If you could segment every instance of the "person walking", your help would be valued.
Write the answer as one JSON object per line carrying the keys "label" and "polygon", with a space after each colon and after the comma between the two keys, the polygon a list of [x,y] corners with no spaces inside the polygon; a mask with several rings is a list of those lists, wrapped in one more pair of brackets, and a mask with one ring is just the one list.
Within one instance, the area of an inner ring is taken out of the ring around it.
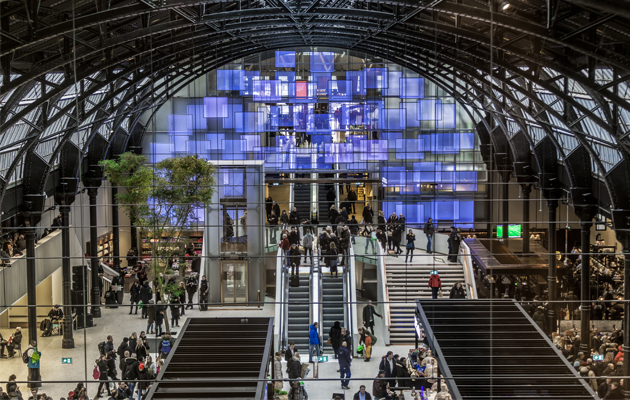
{"label": "person walking", "polygon": [[270,244],[275,244],[277,239],[276,234],[279,221],[278,215],[274,212],[272,211],[270,215],[269,215],[267,219],[270,226]]}
{"label": "person walking", "polygon": [[41,381],[40,366],[41,352],[38,351],[37,346],[37,342],[34,340],[32,340],[27,350],[28,362],[28,380],[27,387],[32,388],[37,388],[42,386]]}
{"label": "person walking", "polygon": [[342,389],[349,390],[349,380],[351,377],[351,365],[352,359],[349,351],[347,348],[347,343],[344,341],[338,351],[337,356],[338,361],[340,369],[341,387]]}
{"label": "person walking", "polygon": [[437,300],[439,292],[442,288],[441,279],[437,270],[433,270],[435,271],[431,271],[431,273],[428,285],[430,289],[431,287],[432,293],[432,298]]}
{"label": "person walking", "polygon": [[300,222],[300,217],[296,207],[294,206],[291,211],[289,215],[289,224],[294,226],[298,226],[299,228]]}
{"label": "person walking", "polygon": [[364,251],[366,255],[368,250],[368,245],[371,245],[372,250],[372,254],[376,254],[375,249],[375,242],[377,241],[376,234],[376,233],[372,225],[365,225],[363,230],[361,232],[361,236],[365,237],[366,239]]}
{"label": "person walking", "polygon": [[369,392],[366,391],[366,389],[365,385],[361,385],[360,388],[359,392],[355,393],[353,400],[372,400],[372,398]]}
{"label": "person walking", "polygon": [[302,245],[304,248],[304,263],[306,264],[309,253],[310,253],[310,264],[312,269],[313,263],[313,248],[314,238],[310,230],[311,229],[308,229],[305,234],[302,241]]}
{"label": "person walking", "polygon": [[385,387],[384,380],[385,372],[381,370],[380,370],[377,376],[373,381],[372,394],[373,395],[375,400],[376,400],[380,399],[383,391]]}
{"label": "person walking", "polygon": [[266,216],[268,219],[271,214],[273,209],[273,204],[274,204],[273,200],[271,196],[270,196],[265,199],[265,206]]}
{"label": "person walking", "polygon": [[382,319],[382,316],[376,312],[375,308],[372,304],[371,300],[368,300],[368,304],[364,307],[363,312],[363,325],[371,330],[372,334],[374,334],[374,321],[375,323],[374,317],[375,315]]}
{"label": "person walking", "polygon": [[329,339],[331,340],[331,344],[333,348],[335,360],[337,357],[337,353],[341,345],[341,328],[340,323],[339,321],[335,321],[334,325],[330,328],[329,333]]}
{"label": "person walking", "polygon": [[288,238],[286,234],[282,234],[282,240],[279,246],[282,250],[282,265],[290,265],[288,259],[288,253],[290,248],[290,244]]}
{"label": "person walking", "polygon": [[336,198],[336,194],[334,188],[330,187],[327,193],[326,197],[327,203],[327,207],[326,207],[329,211],[328,218],[330,221],[331,214],[331,210],[332,210],[331,206],[333,206]]}
{"label": "person walking", "polygon": [[273,360],[274,374],[274,388],[278,390],[282,390],[283,386],[282,357],[282,352],[276,352]]}
{"label": "person walking", "polygon": [[187,278],[186,283],[186,290],[188,294],[188,302],[186,306],[186,309],[193,309],[193,298],[196,292],[197,292],[198,284],[198,275],[193,273]]}
{"label": "person walking", "polygon": [[320,348],[321,342],[319,335],[318,328],[318,324],[319,323],[315,322],[310,325],[309,340],[309,363],[312,363],[313,353],[315,351],[318,358],[321,354]]}
{"label": "person walking", "polygon": [[429,218],[426,223],[423,229],[423,231],[425,234],[427,238],[427,253],[430,254],[432,253],[432,242],[434,234],[434,227],[432,222],[432,218]]}
{"label": "person walking", "polygon": [[384,381],[390,383],[390,386],[394,386],[397,371],[396,366],[396,362],[394,359],[394,355],[393,351],[388,351],[386,357],[382,358],[382,359],[379,365],[379,370],[384,371],[384,377],[390,379]]}
{"label": "person walking", "polygon": [[448,261],[452,263],[458,263],[458,256],[461,240],[462,242],[462,237],[457,228],[453,226],[451,228],[451,233],[448,239],[449,250],[449,254]]}
{"label": "person walking", "polygon": [[140,300],[140,290],[141,288],[138,281],[136,281],[138,280],[134,281],[130,289],[130,310],[129,314],[130,316],[133,312],[133,306],[135,302],[135,314],[137,315],[138,308],[138,304]]}
{"label": "person walking", "polygon": [[162,301],[158,301],[155,307],[155,329],[156,337],[160,337],[162,335],[163,331],[162,326],[164,319],[166,308],[161,302]]}
{"label": "person walking", "polygon": [[108,379],[108,372],[107,359],[107,355],[103,355],[98,359],[96,361],[97,367],[100,375],[98,376],[99,384],[95,398],[96,399],[100,397],[104,386],[107,391],[107,393],[111,398],[112,394],[109,386]]}
{"label": "person walking", "polygon": [[207,311],[208,309],[208,298],[209,288],[207,280],[205,275],[203,275],[201,279],[201,283],[199,291],[200,295],[200,303],[199,307],[200,311]]}
{"label": "person walking", "polygon": [[373,220],[374,212],[370,204],[371,203],[367,203],[362,213],[363,221],[366,225],[368,224],[372,224]]}
{"label": "person walking", "polygon": [[151,288],[149,285],[149,281],[144,281],[144,282],[140,290],[139,296],[142,303],[142,305],[143,303],[141,316],[143,319],[148,318],[148,314],[147,305],[152,298],[153,293]]}
{"label": "person walking", "polygon": [[337,267],[338,259],[338,252],[335,243],[331,242],[329,246],[328,255],[328,262],[330,269],[330,275],[332,279],[333,273],[334,273],[336,278],[337,277],[338,277]]}
{"label": "person walking", "polygon": [[406,236],[407,241],[406,248],[407,251],[406,254],[405,262],[408,262],[407,258],[409,258],[409,262],[412,262],[413,256],[413,252],[415,248],[415,235],[412,230],[413,229],[409,229],[409,231],[407,235]]}

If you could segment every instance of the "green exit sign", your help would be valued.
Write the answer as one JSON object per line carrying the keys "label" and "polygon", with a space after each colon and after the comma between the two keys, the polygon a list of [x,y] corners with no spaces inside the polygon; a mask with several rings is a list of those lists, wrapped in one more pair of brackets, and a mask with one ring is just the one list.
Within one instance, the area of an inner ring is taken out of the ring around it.
{"label": "green exit sign", "polygon": [[62,364],[72,364],[72,358],[62,358]]}
{"label": "green exit sign", "polygon": [[318,362],[328,362],[328,356],[319,356],[318,358]]}

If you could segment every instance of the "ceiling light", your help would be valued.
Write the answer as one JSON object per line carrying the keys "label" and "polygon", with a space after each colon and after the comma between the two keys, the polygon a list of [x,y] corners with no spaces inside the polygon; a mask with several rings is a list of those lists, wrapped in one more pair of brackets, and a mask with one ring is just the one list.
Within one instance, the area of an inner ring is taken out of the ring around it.
{"label": "ceiling light", "polygon": [[511,7],[511,4],[508,2],[506,1],[501,4],[501,10],[505,12],[506,11]]}

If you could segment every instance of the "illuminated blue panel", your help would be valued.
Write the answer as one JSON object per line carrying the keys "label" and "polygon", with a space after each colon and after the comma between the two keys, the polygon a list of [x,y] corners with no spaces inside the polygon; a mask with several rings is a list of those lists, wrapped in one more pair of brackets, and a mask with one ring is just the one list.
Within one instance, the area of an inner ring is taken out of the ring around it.
{"label": "illuminated blue panel", "polygon": [[436,129],[456,129],[456,103],[442,103],[442,118],[436,122]]}
{"label": "illuminated blue panel", "polygon": [[384,108],[384,101],[367,101],[364,108],[365,125],[369,128],[374,129],[379,129],[383,123],[384,119],[382,116],[382,111]]}
{"label": "illuminated blue panel", "polygon": [[431,152],[435,154],[458,154],[460,151],[460,133],[431,133]]}
{"label": "illuminated blue panel", "polygon": [[222,150],[223,148],[223,143],[225,139],[225,134],[221,133],[210,133],[205,135],[206,145],[206,150]]}
{"label": "illuminated blue panel", "polygon": [[364,106],[362,105],[343,104],[342,109],[342,126],[357,125],[362,125],[364,121]]}
{"label": "illuminated blue panel", "polygon": [[382,129],[393,130],[406,129],[406,113],[404,108],[396,108],[394,109],[383,109],[383,120]]}
{"label": "illuminated blue panel", "polygon": [[317,169],[332,169],[332,164],[327,164],[325,161],[325,145],[332,142],[332,135],[312,135],[312,144],[317,151],[316,155]]}
{"label": "illuminated blue panel", "polygon": [[[361,173],[368,171],[368,163],[361,160],[361,153],[358,151],[357,144],[354,144],[355,151],[353,153],[353,162],[346,164],[346,169],[349,171],[355,171]],[[376,165],[379,163],[369,163],[371,165]]]}
{"label": "illuminated blue panel", "polygon": [[352,101],[352,81],[340,80],[330,80],[328,82],[328,86],[329,100],[334,101]]}
{"label": "illuminated blue panel", "polygon": [[305,132],[307,127],[308,104],[297,104],[293,106],[293,126],[295,131]]}
{"label": "illuminated blue panel", "polygon": [[424,98],[424,78],[401,78],[400,81],[401,90],[400,97],[402,99],[420,99]]}
{"label": "illuminated blue panel", "polygon": [[330,124],[331,116],[328,114],[307,114],[307,132],[314,134],[330,134],[331,129]]}
{"label": "illuminated blue panel", "polygon": [[310,68],[311,72],[330,72],[334,71],[334,64],[335,52],[311,52],[310,59]]}
{"label": "illuminated blue panel", "polygon": [[365,68],[365,81],[367,89],[387,89],[388,85],[388,68]]}
{"label": "illuminated blue panel", "polygon": [[419,183],[437,183],[441,182],[442,165],[441,162],[419,162],[413,164],[414,171],[418,171],[419,175]]}
{"label": "illuminated blue panel", "polygon": [[325,144],[325,163],[329,164],[340,163],[353,163],[353,145],[350,143],[333,143],[331,144]]}
{"label": "illuminated blue panel", "polygon": [[258,112],[235,112],[235,121],[234,126],[235,132],[248,133],[259,133],[264,132],[265,117],[264,113]]}
{"label": "illuminated blue panel", "polygon": [[199,157],[208,159],[209,157],[209,151],[208,151],[206,146],[208,145],[206,141],[196,141],[190,140],[189,142],[188,140],[188,145],[187,154],[194,155],[198,155]]}
{"label": "illuminated blue panel", "polygon": [[190,136],[186,135],[171,135],[171,142],[173,145],[173,151],[177,153],[187,152],[188,148],[188,143]]}
{"label": "illuminated blue panel", "polygon": [[404,160],[413,159],[424,159],[424,153],[417,150],[424,147],[424,139],[396,139],[396,159]]}
{"label": "illuminated blue panel", "polygon": [[224,90],[228,91],[235,90],[239,90],[239,91],[243,89],[243,79],[245,71],[241,70],[217,70],[217,90]]}
{"label": "illuminated blue panel", "polygon": [[187,114],[192,115],[193,121],[192,129],[196,130],[208,130],[207,121],[204,115],[204,106],[199,104],[200,105],[187,105]]}
{"label": "illuminated blue panel", "polygon": [[363,71],[346,71],[346,80],[352,81],[352,85],[351,90],[353,96],[365,96],[366,94],[365,81],[365,77]]}
{"label": "illuminated blue panel", "polygon": [[477,191],[477,171],[455,171],[455,191]]}
{"label": "illuminated blue panel", "polygon": [[282,68],[294,68],[296,65],[296,55],[295,51],[275,51],[275,67]]}
{"label": "illuminated blue panel", "polygon": [[366,140],[367,136],[365,135],[347,135],[346,138],[346,142],[348,143],[352,143],[354,146],[355,151],[359,149],[360,147],[360,142],[364,140]]}
{"label": "illuminated blue panel", "polygon": [[438,184],[437,189],[452,190],[453,188],[453,184],[455,181],[455,165],[451,164],[442,164],[441,182]]}
{"label": "illuminated blue panel", "polygon": [[239,113],[242,112],[242,104],[240,103],[229,103],[228,106],[228,117],[223,119],[223,128],[226,129],[232,129],[235,127],[234,116],[235,118],[235,113]]}
{"label": "illuminated blue panel", "polygon": [[418,108],[416,102],[412,103],[401,103],[400,106],[406,110],[406,128],[420,128],[420,122],[417,116],[417,110]]}
{"label": "illuminated blue panel", "polygon": [[382,138],[388,142],[388,147],[392,149],[396,149],[396,140],[398,139],[402,139],[402,132],[383,132],[382,134]]}
{"label": "illuminated blue panel", "polygon": [[245,141],[243,140],[224,140],[223,145],[222,160],[246,160],[246,154],[244,153]]}
{"label": "illuminated blue panel", "polygon": [[260,79],[260,71],[244,71],[243,81],[240,92],[240,96],[253,96],[253,82]]}
{"label": "illuminated blue panel", "polygon": [[406,185],[406,167],[382,167],[382,183],[384,187],[400,187]]}
{"label": "illuminated blue panel", "polygon": [[298,81],[294,83],[289,83],[289,103],[315,103],[317,100],[317,82],[312,82]]}
{"label": "illuminated blue panel", "polygon": [[294,124],[293,107],[288,105],[284,105],[282,106],[278,106],[278,126],[285,127],[292,127]]}
{"label": "illuminated blue panel", "polygon": [[253,82],[253,100],[257,102],[275,102],[281,100],[280,90],[281,88],[281,84],[279,80],[258,80]]}
{"label": "illuminated blue panel", "polygon": [[382,90],[382,95],[385,96],[400,97],[401,93],[400,81],[402,77],[402,71],[389,71],[388,76],[388,81],[387,88]]}
{"label": "illuminated blue panel", "polygon": [[442,103],[440,99],[423,99],[418,101],[418,117],[420,121],[436,121],[442,119]]}
{"label": "illuminated blue panel", "polygon": [[276,147],[278,147],[283,152],[288,151],[291,149],[296,147],[296,136],[291,136],[279,135],[275,137],[276,141]]}
{"label": "illuminated blue panel", "polygon": [[465,229],[474,228],[474,201],[459,201],[459,217],[456,221],[455,226],[459,228]]}
{"label": "illuminated blue panel", "polygon": [[276,71],[275,75],[275,79],[280,81],[283,82],[289,83],[290,82],[294,83],[296,74],[295,71]]}
{"label": "illuminated blue panel", "polygon": [[281,156],[281,150],[276,147],[254,147],[254,151],[257,155],[256,159],[264,161],[265,168],[280,168],[282,163]]}
{"label": "illuminated blue panel", "polygon": [[388,150],[388,140],[362,140],[359,145],[359,149],[360,155],[362,161],[387,161],[389,157]]}
{"label": "illuminated blue panel", "polygon": [[451,200],[449,201],[435,201],[435,215],[433,218],[438,221],[443,220],[454,220],[459,219],[459,202]]}
{"label": "illuminated blue panel", "polygon": [[317,72],[311,74],[312,79],[314,83],[316,83],[317,90],[316,91],[317,96],[328,96],[328,83],[331,78],[331,73]]}
{"label": "illuminated blue panel", "polygon": [[474,150],[475,146],[475,136],[474,132],[461,132],[460,135],[460,150]]}
{"label": "illuminated blue panel", "polygon": [[250,152],[252,152],[255,147],[260,147],[260,135],[241,135],[241,140],[243,140],[243,151]]}
{"label": "illuminated blue panel", "polygon": [[229,116],[228,97],[204,97],[204,118],[226,118]]}
{"label": "illuminated blue panel", "polygon": [[262,106],[258,108],[258,112],[262,112],[264,115],[263,120],[264,118],[264,124],[267,131],[275,130],[278,126],[278,112],[279,114],[278,106]]}
{"label": "illuminated blue panel", "polygon": [[313,149],[309,148],[296,148],[295,151],[296,159],[296,163],[295,168],[301,170],[310,170],[316,168],[316,158],[313,153]]}
{"label": "illuminated blue panel", "polygon": [[168,131],[169,135],[192,135],[193,116],[188,114],[182,115],[168,115]]}
{"label": "illuminated blue panel", "polygon": [[151,163],[157,163],[173,156],[174,149],[172,143],[151,143]]}

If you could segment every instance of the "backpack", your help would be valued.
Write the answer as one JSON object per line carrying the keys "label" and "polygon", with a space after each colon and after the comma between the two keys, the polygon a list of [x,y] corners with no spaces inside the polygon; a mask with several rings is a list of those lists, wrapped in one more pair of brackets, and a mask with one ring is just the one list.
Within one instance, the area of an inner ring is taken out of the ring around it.
{"label": "backpack", "polygon": [[125,380],[132,380],[135,378],[134,375],[134,370],[133,365],[125,364],[124,377]]}
{"label": "backpack", "polygon": [[372,340],[372,346],[374,346],[376,344],[377,340],[377,338],[372,334],[368,331],[366,329],[366,333]]}
{"label": "backpack", "polygon": [[[98,344],[98,348],[100,355],[105,355],[105,342],[101,342]],[[96,377],[95,379],[97,379]]]}
{"label": "backpack", "polygon": [[95,366],[93,372],[93,376],[94,380],[98,380],[100,378],[101,374],[101,372],[99,370],[98,366]]}
{"label": "backpack", "polygon": [[22,361],[26,364],[28,364],[29,360],[28,351],[26,351],[22,353]]}
{"label": "backpack", "polygon": [[169,354],[171,349],[171,344],[170,340],[163,340],[162,343],[162,347],[161,352],[164,354]]}

